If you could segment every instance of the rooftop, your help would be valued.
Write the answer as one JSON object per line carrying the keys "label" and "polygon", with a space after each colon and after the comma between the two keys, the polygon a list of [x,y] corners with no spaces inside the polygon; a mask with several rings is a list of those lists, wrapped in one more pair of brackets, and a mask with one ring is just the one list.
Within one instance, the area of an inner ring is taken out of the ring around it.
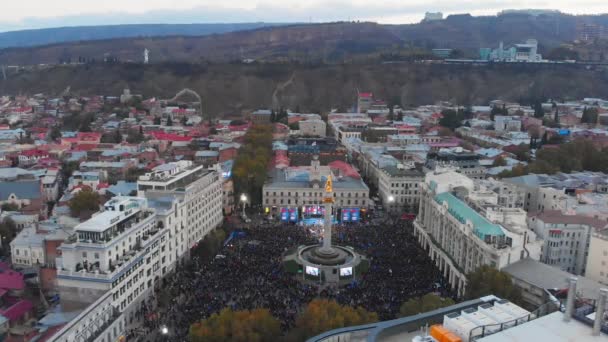
{"label": "rooftop", "polygon": [[567,323],[563,322],[563,313],[559,312],[555,312],[548,315],[494,334],[478,339],[479,342],[509,342],[540,341],[563,342],[578,341],[576,342],[606,341],[607,336],[604,333],[599,336],[592,336],[590,328],[584,324],[574,319]]}
{"label": "rooftop", "polygon": [[[516,278],[543,289],[563,289],[567,288],[567,280],[573,275],[571,274],[551,266],[529,258],[527,258],[511,264],[502,269],[505,272]],[[590,298],[594,299],[598,297],[601,284],[588,278],[578,276],[577,291],[583,298]]]}
{"label": "rooftop", "polygon": [[468,221],[472,222],[474,228],[474,232],[480,239],[485,240],[485,236],[501,236],[505,235],[501,227],[492,223],[487,219],[471,208],[465,203],[449,192],[446,192],[435,195],[435,200],[438,204],[447,203],[449,213],[460,222],[464,224]]}

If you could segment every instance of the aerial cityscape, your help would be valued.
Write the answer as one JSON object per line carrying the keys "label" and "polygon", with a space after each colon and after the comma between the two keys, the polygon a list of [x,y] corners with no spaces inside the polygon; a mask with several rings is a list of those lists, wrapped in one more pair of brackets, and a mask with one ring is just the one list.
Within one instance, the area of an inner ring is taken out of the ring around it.
{"label": "aerial cityscape", "polygon": [[608,15],[593,11],[602,5],[591,0],[587,9],[568,4],[558,10],[534,1],[521,8],[490,10],[471,2],[461,9],[417,6],[380,1],[366,16],[359,3],[321,2],[289,9],[270,0],[249,8],[236,1],[231,10],[202,0],[168,7],[161,0],[142,13],[126,7],[109,11],[61,0],[45,14],[42,1],[28,0],[15,5],[15,17],[0,16],[0,342],[212,341],[263,342],[406,342],[608,341]]}

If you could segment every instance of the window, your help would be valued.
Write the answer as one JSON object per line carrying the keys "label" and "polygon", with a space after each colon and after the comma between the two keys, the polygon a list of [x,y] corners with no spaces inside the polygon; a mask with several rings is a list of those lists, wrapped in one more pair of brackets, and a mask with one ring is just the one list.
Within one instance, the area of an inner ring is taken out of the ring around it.
{"label": "window", "polygon": [[82,252],[82,256],[83,258],[87,258],[87,252]]}
{"label": "window", "polygon": [[94,253],[94,255],[95,259],[99,259],[99,253],[95,252],[97,253]]}

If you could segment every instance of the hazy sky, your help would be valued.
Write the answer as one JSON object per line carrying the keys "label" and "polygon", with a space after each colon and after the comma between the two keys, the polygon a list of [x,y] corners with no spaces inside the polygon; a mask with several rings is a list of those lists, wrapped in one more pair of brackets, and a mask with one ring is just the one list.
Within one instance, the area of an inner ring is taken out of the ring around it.
{"label": "hazy sky", "polygon": [[442,0],[94,0],[0,0],[3,6],[0,10],[0,31],[61,26],[140,23],[192,23],[215,22],[310,22],[345,20],[367,20],[385,23],[407,23],[418,22],[426,11],[441,11],[445,14],[468,13],[475,15],[492,15],[504,8],[535,8],[558,9],[564,12],[578,14],[595,14],[608,12],[607,0],[525,0],[466,0],[462,1]]}

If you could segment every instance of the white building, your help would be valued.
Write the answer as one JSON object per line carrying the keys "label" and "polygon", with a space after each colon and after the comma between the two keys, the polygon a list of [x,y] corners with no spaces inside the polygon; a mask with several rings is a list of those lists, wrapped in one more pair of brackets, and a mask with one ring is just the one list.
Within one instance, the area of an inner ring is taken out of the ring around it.
{"label": "white building", "polygon": [[113,296],[111,292],[107,292],[84,310],[76,317],[66,324],[49,339],[49,341],[58,342],[88,341],[95,342],[107,342],[124,340],[126,336],[125,331],[127,325],[125,315],[119,312],[113,304]]}
{"label": "white building", "polygon": [[97,171],[90,171],[84,172],[78,171],[74,171],[72,175],[69,179],[67,189],[68,191],[79,185],[84,185],[88,186],[92,189],[96,189],[100,183],[102,179],[107,179],[107,175],[105,172],[96,170]]}
{"label": "white building", "polygon": [[10,242],[11,256],[12,264],[16,266],[29,267],[46,264],[45,263],[44,240],[45,234],[37,234],[36,229],[33,227],[25,228],[20,231],[16,238]]}
{"label": "white building", "polygon": [[158,166],[150,173],[141,176],[138,181],[138,196],[147,198],[151,202],[163,202],[172,201],[172,214],[161,217],[164,226],[170,229],[173,244],[177,248],[175,254],[179,259],[191,248],[198,244],[206,235],[217,227],[221,225],[223,219],[222,210],[222,184],[221,171],[206,169],[202,166],[196,166],[190,161],[179,161]]}
{"label": "white building", "polygon": [[590,239],[589,252],[586,268],[586,277],[590,278],[603,284],[608,286],[608,230],[603,230],[592,234]]}
{"label": "white building", "polygon": [[526,227],[526,212],[518,208],[506,208],[498,205],[498,195],[490,190],[476,186],[472,179],[453,170],[429,172],[426,176],[425,182],[421,184],[420,210],[414,225],[416,238],[460,296],[464,295],[467,280],[466,275],[484,264],[500,269],[510,264],[527,257],[539,260],[541,243],[536,240],[536,235]]}
{"label": "white building", "polygon": [[299,134],[306,136],[317,136],[326,137],[326,124],[323,120],[313,119],[311,120],[299,121]]}
{"label": "white building", "polygon": [[530,215],[528,219],[528,224],[540,238],[544,239],[541,261],[549,265],[559,268],[564,271],[579,275],[585,275],[591,235],[598,229],[604,228],[607,223],[597,219],[581,215],[569,214],[565,214],[557,210],[545,210],[545,211]]}
{"label": "white building", "polygon": [[499,132],[508,131],[513,131],[517,132],[521,131],[521,121],[519,117],[505,116],[494,116],[494,124],[495,130]]}
{"label": "white building", "polygon": [[381,200],[387,210],[391,212],[411,212],[418,207],[419,201],[419,191],[420,185],[424,180],[424,174],[411,166],[408,167],[403,164],[398,164],[397,167],[390,166],[380,169],[378,173],[378,192]]}
{"label": "white building", "polygon": [[127,324],[134,323],[136,311],[140,310],[146,298],[153,292],[153,288],[167,271],[169,264],[168,256],[171,252],[171,247],[168,243],[169,231],[158,224],[154,210],[147,207],[146,199],[134,197],[115,197],[105,204],[104,209],[88,220],[75,227],[75,234],[69,237],[58,249],[62,255],[56,259],[57,271],[57,284],[61,295],[62,305],[68,306],[73,302],[81,303],[86,302],[90,303],[108,292],[111,293],[112,306],[120,313],[124,313]]}

